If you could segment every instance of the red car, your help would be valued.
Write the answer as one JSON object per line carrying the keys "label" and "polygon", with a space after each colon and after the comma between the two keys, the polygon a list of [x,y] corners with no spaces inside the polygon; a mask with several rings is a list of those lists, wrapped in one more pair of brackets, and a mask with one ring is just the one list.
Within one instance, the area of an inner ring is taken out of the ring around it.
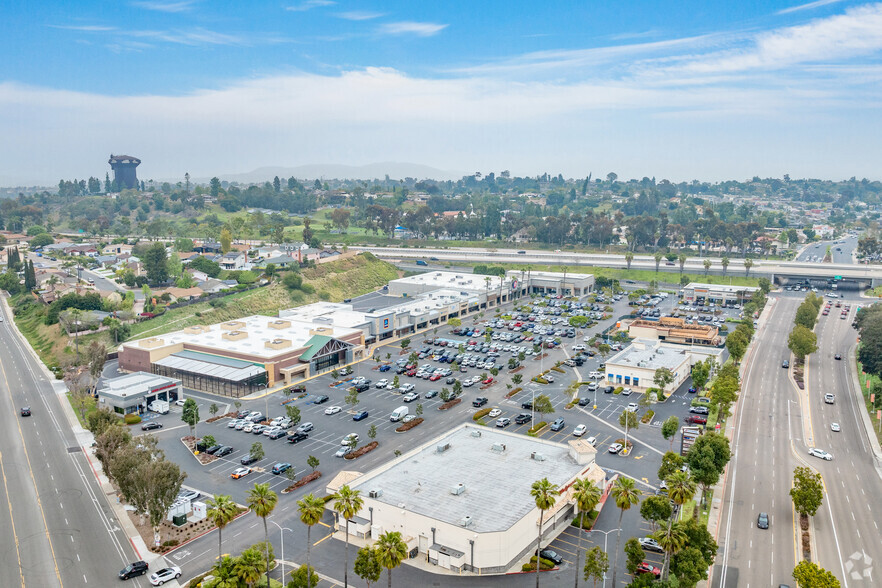
{"label": "red car", "polygon": [[437,381],[442,378],[440,374],[434,374],[428,379],[431,381]]}
{"label": "red car", "polygon": [[488,384],[492,384],[494,380],[493,377],[489,377],[481,383],[486,385]]}
{"label": "red car", "polygon": [[651,573],[654,577],[659,578],[661,574],[660,568],[655,567],[650,564],[646,562],[643,562],[637,566],[636,574],[640,574]]}
{"label": "red car", "polygon": [[412,369],[405,372],[405,375],[412,377],[413,376],[416,374],[416,370],[414,369]]}
{"label": "red car", "polygon": [[702,416],[695,415],[691,415],[684,420],[688,423],[705,425],[707,422],[707,418]]}

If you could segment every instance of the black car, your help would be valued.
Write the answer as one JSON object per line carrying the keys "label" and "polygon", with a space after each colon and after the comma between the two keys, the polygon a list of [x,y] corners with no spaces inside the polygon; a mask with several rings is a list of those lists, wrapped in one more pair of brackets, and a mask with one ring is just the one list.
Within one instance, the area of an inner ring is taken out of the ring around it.
{"label": "black car", "polygon": [[214,455],[224,446],[220,445],[214,445],[204,450],[204,453],[211,455]]}
{"label": "black car", "polygon": [[163,425],[160,423],[153,421],[142,424],[141,430],[145,431],[157,429],[161,429]]}
{"label": "black car", "polygon": [[767,513],[761,512],[758,516],[757,523],[757,527],[761,529],[769,529],[769,518]]}
{"label": "black car", "polygon": [[549,560],[553,562],[557,565],[562,564],[563,558],[558,554],[554,551],[549,549],[544,549],[539,552],[539,556],[543,559]]}
{"label": "black car", "polygon": [[603,393],[606,394],[610,394],[614,392],[614,387],[612,386],[607,386],[603,389]]}
{"label": "black car", "polygon": [[789,360],[787,360],[785,359],[782,363],[782,368],[789,368]]}
{"label": "black car", "polygon": [[230,446],[222,446],[215,452],[217,453],[213,454],[219,457],[225,456],[230,454],[234,452],[234,448]]}
{"label": "black car", "polygon": [[518,424],[524,424],[530,422],[532,418],[530,414],[526,413],[520,413],[515,419],[515,423]]}
{"label": "black car", "polygon": [[249,454],[241,459],[240,462],[243,465],[250,465],[259,461],[256,457],[254,457]]}
{"label": "black car", "polygon": [[523,409],[532,409],[533,407],[532,399],[527,401],[523,402],[521,406],[522,406]]}
{"label": "black car", "polygon": [[304,432],[296,432],[295,434],[289,435],[287,439],[289,443],[297,443],[308,438],[308,434]]}
{"label": "black car", "polygon": [[423,396],[427,399],[433,398],[439,395],[438,390],[430,390]]}
{"label": "black car", "polygon": [[586,397],[587,398],[580,398],[578,401],[579,406],[586,406],[591,404],[591,399]]}
{"label": "black car", "polygon": [[368,383],[364,383],[356,386],[355,387],[356,392],[362,392],[366,391],[370,389],[370,384]]}
{"label": "black car", "polygon": [[486,404],[487,404],[488,400],[486,397],[477,397],[473,402],[473,407],[478,408]]}
{"label": "black car", "polygon": [[131,563],[119,572],[119,577],[121,580],[125,580],[148,573],[148,564],[143,561],[137,561]]}
{"label": "black car", "polygon": [[21,408],[21,416],[23,417],[27,417],[31,416],[31,410],[29,406],[26,406]]}
{"label": "black car", "polygon": [[330,398],[326,395],[320,395],[314,400],[314,404],[318,405],[327,402]]}

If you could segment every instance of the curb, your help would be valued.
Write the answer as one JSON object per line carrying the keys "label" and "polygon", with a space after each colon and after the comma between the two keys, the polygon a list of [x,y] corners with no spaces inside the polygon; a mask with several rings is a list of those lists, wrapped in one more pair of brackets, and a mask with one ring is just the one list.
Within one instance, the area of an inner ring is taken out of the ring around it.
{"label": "curb", "polygon": [[873,427],[860,384],[860,380],[857,373],[857,368],[856,353],[857,343],[854,343],[849,349],[847,355],[850,364],[849,368],[851,377],[850,380],[858,394],[860,419],[864,427],[873,455],[875,468],[878,474],[882,477],[882,449]]}

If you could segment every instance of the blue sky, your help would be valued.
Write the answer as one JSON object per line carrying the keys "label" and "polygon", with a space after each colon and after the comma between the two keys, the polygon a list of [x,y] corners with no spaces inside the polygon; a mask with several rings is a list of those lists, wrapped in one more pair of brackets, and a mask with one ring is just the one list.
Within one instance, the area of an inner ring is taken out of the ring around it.
{"label": "blue sky", "polygon": [[103,175],[110,151],[140,156],[142,177],[175,178],[188,171],[195,177],[248,171],[257,167],[333,163],[358,165],[382,161],[406,161],[458,172],[511,170],[514,174],[559,173],[573,177],[616,171],[621,177],[654,176],[673,180],[746,178],[754,175],[844,178],[852,176],[878,178],[882,33],[882,4],[844,0],[708,2],[704,1],[426,2],[139,0],[58,2],[13,0],[0,21],[0,184],[54,182],[60,177]]}

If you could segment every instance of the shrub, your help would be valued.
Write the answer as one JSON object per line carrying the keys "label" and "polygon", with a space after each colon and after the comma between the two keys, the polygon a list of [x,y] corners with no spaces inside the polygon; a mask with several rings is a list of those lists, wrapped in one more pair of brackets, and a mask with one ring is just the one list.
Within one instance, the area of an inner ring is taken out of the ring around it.
{"label": "shrub", "polygon": [[131,413],[124,416],[124,422],[129,425],[133,425],[141,422],[141,416],[135,413]]}
{"label": "shrub", "polygon": [[[458,397],[451,400],[439,406],[439,410],[446,410],[455,406],[462,401],[462,397]],[[415,422],[414,420],[410,422]]]}
{"label": "shrub", "polygon": [[664,401],[666,398],[664,394],[663,390],[658,390],[657,393],[657,397],[658,401]]}
{"label": "shrub", "polygon": [[546,379],[538,376],[532,379],[534,382],[542,384],[547,384],[548,382]]}
{"label": "shrub", "polygon": [[622,386],[618,386],[613,392],[613,394],[617,395],[621,394],[624,388]]}
{"label": "shrub", "polygon": [[485,408],[476,412],[472,417],[474,421],[477,421],[487,415],[493,409],[489,408]]}
{"label": "shrub", "polygon": [[284,490],[290,491],[301,487],[321,477],[321,471],[315,471],[305,476]]}
{"label": "shrub", "polygon": [[645,424],[645,423],[649,423],[652,419],[654,415],[654,410],[650,409],[641,417],[641,422]]}
{"label": "shrub", "polygon": [[528,432],[528,434],[534,434],[546,426],[547,424],[546,422],[542,421],[543,422],[536,423]]}
{"label": "shrub", "polygon": [[373,450],[378,446],[378,442],[374,441],[364,446],[359,448],[345,456],[345,459],[349,460],[353,460]]}
{"label": "shrub", "polygon": [[396,427],[396,432],[405,432],[413,428],[422,423],[424,419],[418,418],[403,424],[397,428]]}

